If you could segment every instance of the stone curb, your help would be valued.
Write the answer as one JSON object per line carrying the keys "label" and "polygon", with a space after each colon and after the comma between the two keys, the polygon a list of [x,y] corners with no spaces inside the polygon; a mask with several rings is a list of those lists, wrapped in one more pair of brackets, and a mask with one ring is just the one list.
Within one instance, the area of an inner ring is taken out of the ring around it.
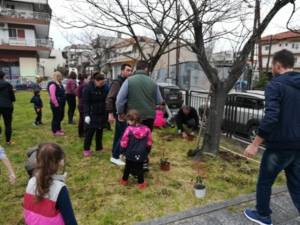
{"label": "stone curb", "polygon": [[[238,205],[247,202],[255,200],[256,196],[256,193],[250,193],[252,194],[245,195],[219,203],[214,203],[210,205],[205,206],[201,208],[193,208],[189,210],[166,216],[143,222],[136,223],[135,225],[163,225],[186,219],[197,216],[209,213],[223,209],[232,206]],[[286,187],[280,187],[278,188],[273,188],[272,192],[272,196],[288,191]]]}

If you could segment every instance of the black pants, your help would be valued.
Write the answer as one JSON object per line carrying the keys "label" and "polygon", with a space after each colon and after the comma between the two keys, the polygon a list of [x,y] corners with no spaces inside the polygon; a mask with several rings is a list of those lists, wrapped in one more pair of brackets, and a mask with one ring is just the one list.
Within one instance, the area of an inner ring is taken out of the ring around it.
{"label": "black pants", "polygon": [[136,162],[128,160],[126,160],[126,164],[124,169],[123,180],[127,181],[129,177],[129,174],[131,174],[138,177],[138,183],[140,184],[144,183],[144,175],[143,166],[143,162]]}
{"label": "black pants", "polygon": [[95,135],[96,141],[96,151],[99,151],[103,149],[102,140],[103,133],[103,129],[96,128],[92,128],[88,127],[89,128],[86,128],[84,144],[84,150],[90,150],[91,145],[94,134],[96,133],[96,137]]}
{"label": "black pants", "polygon": [[66,98],[68,106],[68,119],[69,123],[73,123],[73,119],[76,107],[76,96],[72,94],[66,94]]}
{"label": "black pants", "polygon": [[12,130],[12,120],[13,108],[0,108],[0,118],[2,114],[2,116],[4,121],[5,129],[6,142],[10,142],[11,138]]}
{"label": "black pants", "polygon": [[79,137],[84,137],[85,133],[84,124],[84,113],[83,111],[79,111],[79,115],[78,128],[78,133]]}
{"label": "black pants", "polygon": [[38,125],[42,124],[42,110],[41,108],[38,112],[38,108],[35,108],[36,118],[35,120],[35,124]]}
{"label": "black pants", "polygon": [[64,105],[60,105],[59,107],[55,107],[51,105],[52,114],[53,118],[52,116],[52,122],[51,124],[52,128],[52,132],[55,133],[56,133],[56,132],[61,130],[61,123],[64,117]]}

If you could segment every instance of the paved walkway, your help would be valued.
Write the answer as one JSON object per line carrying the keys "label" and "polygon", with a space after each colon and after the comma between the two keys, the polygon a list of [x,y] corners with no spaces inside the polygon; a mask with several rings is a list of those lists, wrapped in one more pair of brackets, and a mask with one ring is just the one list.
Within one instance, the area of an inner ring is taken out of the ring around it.
{"label": "paved walkway", "polygon": [[[253,225],[256,224],[246,219],[243,214],[243,210],[248,207],[253,208],[255,204],[255,193],[249,195],[238,197],[234,199],[227,201],[206,206],[202,208],[195,208],[187,211],[164,217],[140,223],[136,225],[161,225],[165,224],[172,225]],[[280,188],[276,189],[273,189],[273,193],[271,203],[271,207],[273,211],[272,218],[274,225],[300,225],[300,218],[291,200],[286,188]]]}

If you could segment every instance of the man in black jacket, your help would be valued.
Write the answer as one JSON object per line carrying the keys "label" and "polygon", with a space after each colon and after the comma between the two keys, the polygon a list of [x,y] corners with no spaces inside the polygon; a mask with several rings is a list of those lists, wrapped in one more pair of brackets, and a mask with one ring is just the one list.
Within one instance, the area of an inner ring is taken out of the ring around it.
{"label": "man in black jacket", "polygon": [[120,89],[124,81],[130,76],[132,72],[132,68],[131,65],[127,64],[123,64],[121,67],[121,73],[112,83],[108,94],[106,100],[106,109],[109,114],[109,122],[111,122],[115,121],[115,132],[113,141],[112,152],[112,156],[110,160],[110,161],[116,165],[120,166],[124,166],[125,164],[120,158],[120,140],[127,126],[127,122],[125,121],[119,121],[116,112],[116,99]]}
{"label": "man in black jacket", "polygon": [[175,117],[177,128],[179,134],[182,134],[182,137],[185,138],[189,135],[194,135],[194,132],[198,130],[199,126],[199,118],[196,109],[190,106],[183,105]]}
{"label": "man in black jacket", "polygon": [[14,100],[15,102],[15,97],[12,85],[3,79],[5,75],[4,72],[0,71],[0,118],[2,114],[2,116],[4,121],[5,127],[6,143],[9,144],[11,143],[11,139],[12,129],[11,124],[12,124],[13,104]]}
{"label": "man in black jacket", "polygon": [[294,204],[300,214],[300,73],[293,71],[295,59],[292,53],[286,50],[282,50],[274,54],[273,59],[272,71],[274,76],[266,88],[265,93],[266,104],[265,105],[265,115],[258,130],[258,133],[254,140],[246,149],[244,154],[249,157],[253,157],[257,154],[259,145],[264,141],[266,145],[266,150],[264,151],[260,166],[259,178],[257,183],[256,206],[256,210],[245,209],[244,214],[248,219],[259,224],[272,224],[271,218],[270,199],[272,186],[278,174],[283,170],[285,171],[288,189]]}

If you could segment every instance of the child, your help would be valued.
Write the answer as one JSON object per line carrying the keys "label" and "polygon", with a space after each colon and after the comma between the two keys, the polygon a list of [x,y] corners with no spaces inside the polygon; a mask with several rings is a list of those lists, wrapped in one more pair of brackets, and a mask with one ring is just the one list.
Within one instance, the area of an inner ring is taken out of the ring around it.
{"label": "child", "polygon": [[148,154],[150,151],[152,143],[152,135],[150,129],[146,126],[141,124],[140,118],[140,114],[135,110],[130,110],[127,115],[127,121],[129,126],[126,129],[124,133],[120,142],[121,147],[124,149],[126,158],[126,163],[123,176],[120,182],[121,185],[127,185],[128,183],[129,174],[137,176],[138,180],[138,188],[142,189],[146,188],[147,184],[144,180],[143,163],[147,160]]}
{"label": "child", "polygon": [[65,181],[65,176],[58,173],[60,171],[64,168],[64,160],[65,156],[63,151],[59,145],[52,143],[40,144],[37,151],[37,167],[34,176],[29,180],[24,197],[23,202],[25,224],[30,225],[50,224],[61,225],[77,225],[77,222],[75,218]]}
{"label": "child", "polygon": [[164,117],[164,105],[162,105],[164,104],[160,105],[156,108],[156,112],[154,124],[154,127],[159,128],[165,127],[166,125],[166,119]]}
{"label": "child", "polygon": [[37,116],[35,121],[34,124],[35,125],[37,126],[42,124],[42,113],[43,103],[40,97],[40,91],[39,89],[35,89],[34,91],[34,95],[31,100],[30,102],[34,104],[34,109],[36,113]]}
{"label": "child", "polygon": [[16,180],[16,177],[14,171],[8,158],[5,153],[4,148],[0,146],[0,159],[4,164],[8,171],[9,176],[9,180],[11,184],[15,184]]}

